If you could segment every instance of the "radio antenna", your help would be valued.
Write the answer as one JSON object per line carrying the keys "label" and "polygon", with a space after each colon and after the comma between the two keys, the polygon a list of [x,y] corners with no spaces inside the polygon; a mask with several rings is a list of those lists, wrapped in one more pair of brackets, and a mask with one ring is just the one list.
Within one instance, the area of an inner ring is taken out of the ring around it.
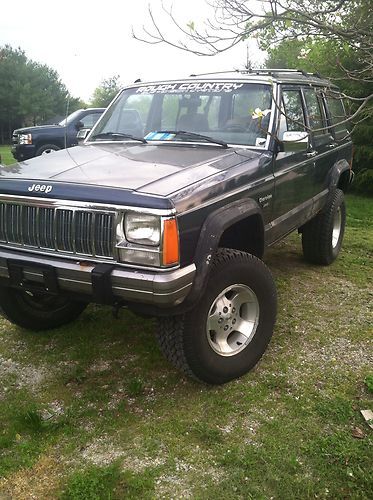
{"label": "radio antenna", "polygon": [[64,148],[67,149],[67,118],[69,113],[70,97],[70,93],[68,92],[67,100],[66,105],[66,110],[65,123],[64,140]]}
{"label": "radio antenna", "polygon": [[66,106],[65,128],[64,135],[64,148],[66,152],[71,159],[75,164],[75,165],[79,165],[78,164],[75,159],[74,159],[70,153],[69,149],[67,147],[67,133],[68,129],[67,122],[67,118],[69,113],[70,97],[70,93],[68,93],[68,96]]}

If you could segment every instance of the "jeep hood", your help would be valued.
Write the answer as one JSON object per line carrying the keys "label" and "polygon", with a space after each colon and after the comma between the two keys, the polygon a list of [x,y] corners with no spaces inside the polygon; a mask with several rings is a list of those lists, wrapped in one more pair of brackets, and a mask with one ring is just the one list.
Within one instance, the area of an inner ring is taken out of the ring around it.
{"label": "jeep hood", "polygon": [[261,153],[240,149],[224,149],[218,146],[185,145],[119,144],[103,144],[85,145],[55,152],[12,165],[5,168],[0,168],[0,193],[1,191],[1,179],[28,180],[32,183],[68,183],[119,188],[154,195],[166,196],[190,185],[220,173],[229,168],[258,157]]}

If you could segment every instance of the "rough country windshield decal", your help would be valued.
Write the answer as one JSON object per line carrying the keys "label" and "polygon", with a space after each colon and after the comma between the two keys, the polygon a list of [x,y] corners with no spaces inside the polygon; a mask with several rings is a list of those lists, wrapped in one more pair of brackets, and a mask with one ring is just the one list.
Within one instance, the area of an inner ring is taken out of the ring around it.
{"label": "rough country windshield decal", "polygon": [[162,83],[143,84],[125,89],[112,104],[87,139],[91,142],[95,141],[135,143],[143,142],[142,147],[148,147],[151,143],[161,145],[179,143],[196,145],[198,143],[204,146],[219,147],[233,145],[241,145],[263,150],[268,142],[267,132],[273,109],[271,84],[220,81],[170,81]]}
{"label": "rough country windshield decal", "polygon": [[158,94],[187,92],[188,93],[196,93],[200,92],[202,93],[231,92],[241,88],[244,84],[231,83],[217,82],[207,82],[203,83],[178,83],[154,85],[139,87],[135,92],[141,94],[145,93],[152,94],[158,93]]}

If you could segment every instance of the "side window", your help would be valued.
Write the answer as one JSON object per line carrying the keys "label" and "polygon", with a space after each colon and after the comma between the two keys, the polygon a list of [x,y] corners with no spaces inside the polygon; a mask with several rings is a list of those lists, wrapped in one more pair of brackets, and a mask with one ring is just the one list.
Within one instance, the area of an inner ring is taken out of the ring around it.
{"label": "side window", "polygon": [[287,125],[287,121],[286,119],[284,105],[282,101],[281,106],[281,110],[279,126],[277,136],[277,137],[281,142],[283,139],[283,134],[288,130]]}
{"label": "side window", "polygon": [[329,114],[331,122],[331,124],[335,126],[334,128],[336,132],[341,132],[346,133],[348,130],[346,123],[339,125],[338,124],[346,119],[346,117],[343,105],[342,99],[339,95],[335,94],[327,95],[327,102],[329,110]]}
{"label": "side window", "polygon": [[304,93],[308,115],[311,130],[316,130],[315,134],[319,135],[328,133],[327,128],[327,124],[324,122],[322,113],[321,104],[320,100],[316,93],[315,89],[304,89]]}
{"label": "side window", "polygon": [[287,89],[283,89],[283,101],[282,105],[285,115],[281,114],[280,125],[280,131],[282,128],[282,133],[285,131],[305,131],[305,124],[304,113],[302,103],[301,95],[299,90]]}
{"label": "side window", "polygon": [[80,120],[83,124],[85,129],[86,128],[92,128],[94,124],[95,124],[101,115],[100,113],[90,113],[81,118]]}

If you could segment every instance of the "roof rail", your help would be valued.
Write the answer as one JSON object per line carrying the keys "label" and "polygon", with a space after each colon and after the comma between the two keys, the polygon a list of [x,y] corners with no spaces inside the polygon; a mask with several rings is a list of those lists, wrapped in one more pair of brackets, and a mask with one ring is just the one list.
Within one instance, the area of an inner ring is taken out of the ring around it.
{"label": "roof rail", "polygon": [[243,70],[243,72],[258,74],[264,74],[285,73],[300,73],[305,76],[309,76],[309,73],[306,72],[300,69],[275,68],[258,68],[260,69],[251,68],[253,69]]}
{"label": "roof rail", "polygon": [[313,76],[318,78],[322,78],[319,73],[310,73],[300,69],[275,68],[253,68],[249,69],[235,69],[223,71],[202,73],[198,74],[191,74],[188,76],[192,77],[205,76],[217,74],[235,73],[250,74],[255,74],[272,75],[280,73],[299,73],[305,76]]}
{"label": "roof rail", "polygon": [[216,74],[224,74],[228,73],[237,72],[238,73],[242,71],[238,69],[233,69],[231,70],[220,71],[214,72],[210,72],[195,74],[190,74],[189,76],[191,77],[204,76]]}

